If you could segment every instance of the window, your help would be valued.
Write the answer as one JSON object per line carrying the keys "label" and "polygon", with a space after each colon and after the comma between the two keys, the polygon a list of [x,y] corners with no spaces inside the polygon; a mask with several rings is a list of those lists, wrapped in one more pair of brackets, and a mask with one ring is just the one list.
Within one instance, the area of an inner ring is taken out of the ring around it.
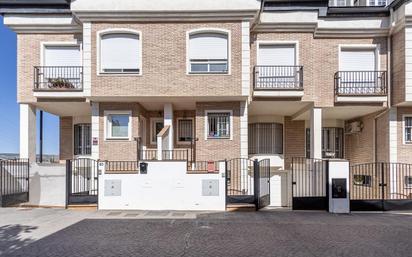
{"label": "window", "polygon": [[353,184],[359,186],[371,186],[372,180],[371,182],[372,178],[370,175],[354,175],[353,178]]}
{"label": "window", "polygon": [[368,48],[364,48],[342,47],[340,55],[340,71],[376,71],[376,49],[373,47]]}
{"label": "window", "polygon": [[44,45],[44,57],[43,66],[63,67],[82,66],[82,61],[80,47],[79,45]]}
{"label": "window", "polygon": [[249,154],[283,154],[283,125],[279,123],[253,123],[249,125]]}
{"label": "window", "polygon": [[231,113],[229,112],[207,112],[207,138],[213,139],[214,138],[221,139],[219,138],[224,138],[229,139],[231,136]]}
{"label": "window", "polygon": [[[338,158],[342,159],[344,156],[343,146],[344,136],[344,132],[343,128],[325,127],[322,130],[322,158]],[[306,154],[307,158],[310,158],[310,130],[308,127],[306,130]]]}
{"label": "window", "polygon": [[106,138],[109,139],[130,139],[131,133],[131,112],[121,111],[119,112],[112,112],[105,114],[106,118]]}
{"label": "window", "polygon": [[91,153],[91,125],[89,124],[77,124],[75,125],[74,126],[74,155],[90,155]]}
{"label": "window", "polygon": [[164,127],[164,123],[162,118],[157,118],[159,119],[152,119],[151,122],[151,143],[153,144],[157,144],[157,136],[163,128]]}
{"label": "window", "polygon": [[187,118],[182,118],[177,120],[177,138],[178,142],[184,142],[189,143],[192,141],[193,137],[193,119]]}
{"label": "window", "polygon": [[189,43],[188,52],[189,58],[189,68],[188,66],[189,73],[228,73],[228,34],[207,32],[208,33],[193,33],[189,35]]}
{"label": "window", "polygon": [[405,116],[404,119],[404,140],[406,144],[412,144],[412,116]]}
{"label": "window", "polygon": [[405,187],[408,188],[412,188],[412,176],[405,176],[404,179],[405,183]]}
{"label": "window", "polygon": [[101,36],[100,51],[100,71],[106,73],[140,73],[141,64],[140,60],[141,56],[140,34],[122,33],[112,33],[110,34],[105,34]]}

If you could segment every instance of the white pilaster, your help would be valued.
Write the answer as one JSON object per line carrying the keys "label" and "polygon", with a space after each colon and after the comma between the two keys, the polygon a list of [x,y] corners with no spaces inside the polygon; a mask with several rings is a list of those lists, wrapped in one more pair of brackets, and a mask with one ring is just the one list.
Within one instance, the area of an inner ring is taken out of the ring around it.
{"label": "white pilaster", "polygon": [[91,43],[91,23],[89,22],[84,22],[83,25],[83,79],[84,95],[87,96],[91,96]]}
{"label": "white pilaster", "polygon": [[173,107],[171,103],[168,103],[164,105],[164,126],[170,126],[169,131],[169,135],[168,140],[169,138],[169,144],[167,149],[172,150],[174,149],[174,139],[173,134],[174,136],[173,123]]}
{"label": "white pilaster", "polygon": [[392,107],[389,112],[389,161],[394,163],[397,162],[397,153],[398,139],[397,130],[398,126],[397,117],[397,109],[396,107]]}
{"label": "white pilaster", "polygon": [[[99,121],[100,117],[99,112],[99,103],[95,102],[92,102],[92,112],[91,123],[92,129],[91,127],[92,133],[92,158],[95,159],[99,159],[99,146],[101,142],[100,143],[99,132]],[[97,145],[96,143],[97,141]]]}
{"label": "white pilaster", "polygon": [[310,154],[311,152],[311,158],[321,159],[322,157],[322,109],[320,108],[315,108],[315,107],[310,110],[310,143],[311,149]]}
{"label": "white pilaster", "polygon": [[246,101],[242,102],[240,102],[240,142],[241,158],[248,158],[248,106]]}
{"label": "white pilaster", "polygon": [[250,22],[248,21],[243,21],[242,24],[242,51],[241,55],[242,71],[241,75],[242,85],[242,95],[247,96],[249,96],[250,92]]}
{"label": "white pilaster", "polygon": [[36,107],[32,105],[28,104],[20,104],[20,158],[27,158],[31,162],[36,162]]}

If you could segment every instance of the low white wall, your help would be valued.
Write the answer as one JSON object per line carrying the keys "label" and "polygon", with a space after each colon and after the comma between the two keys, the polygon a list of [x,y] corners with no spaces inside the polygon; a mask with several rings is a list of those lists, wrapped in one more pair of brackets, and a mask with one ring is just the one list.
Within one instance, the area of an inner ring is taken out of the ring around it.
{"label": "low white wall", "polygon": [[270,206],[277,207],[286,207],[291,206],[291,173],[287,171],[280,171],[276,172],[272,172],[271,174],[270,181]]}
{"label": "low white wall", "polygon": [[42,164],[40,165],[35,163],[30,166],[29,194],[29,205],[41,206],[58,207],[65,207],[66,203],[66,170],[64,164]]}
{"label": "low white wall", "polygon": [[[220,163],[220,170],[218,174],[187,174],[186,162],[148,162],[148,169],[147,174],[104,174],[99,177],[99,209],[106,210],[210,210],[225,211],[225,192],[224,163]],[[214,180],[217,184],[217,196],[203,195],[202,191],[203,183],[207,180]]]}

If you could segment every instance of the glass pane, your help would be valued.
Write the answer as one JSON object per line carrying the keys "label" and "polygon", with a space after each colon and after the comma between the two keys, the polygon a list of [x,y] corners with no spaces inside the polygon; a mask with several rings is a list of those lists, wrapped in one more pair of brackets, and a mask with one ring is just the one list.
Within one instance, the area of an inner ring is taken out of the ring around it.
{"label": "glass pane", "polygon": [[216,64],[210,64],[210,72],[227,72],[227,64],[225,63],[220,63]]}
{"label": "glass pane", "polygon": [[179,133],[178,136],[178,140],[181,141],[186,142],[190,142],[192,138],[192,130],[193,132],[192,124],[192,120],[188,119],[185,120],[181,119],[183,120],[179,120],[178,129]]}
{"label": "glass pane", "polygon": [[114,137],[128,137],[129,117],[129,115],[125,114],[117,114],[115,115],[110,115],[111,123],[111,136]]}
{"label": "glass pane", "polygon": [[191,72],[208,72],[208,65],[206,64],[196,64],[192,63],[191,66]]}

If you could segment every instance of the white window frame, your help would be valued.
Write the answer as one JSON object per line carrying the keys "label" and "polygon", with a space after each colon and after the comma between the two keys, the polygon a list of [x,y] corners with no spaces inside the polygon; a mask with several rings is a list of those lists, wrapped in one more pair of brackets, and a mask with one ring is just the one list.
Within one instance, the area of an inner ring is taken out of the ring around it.
{"label": "white window frame", "polygon": [[257,48],[256,55],[257,65],[259,65],[260,61],[260,56],[259,52],[261,44],[262,45],[266,46],[275,45],[273,46],[280,45],[294,45],[295,47],[295,65],[298,66],[299,66],[299,41],[264,41],[258,40],[257,43]]}
{"label": "white window frame", "polygon": [[150,143],[153,145],[157,145],[157,135],[156,133],[155,141],[152,140],[154,135],[155,123],[160,122],[162,122],[164,126],[164,119],[160,117],[158,118],[150,118]]}
{"label": "white window frame", "polygon": [[[205,140],[233,140],[233,125],[234,127],[233,120],[233,110],[205,110],[205,118],[204,116],[205,121],[204,126]],[[209,131],[208,132],[209,127],[208,120],[208,114],[210,113],[229,113],[230,119],[229,118],[230,126],[230,137],[228,138],[212,138],[208,137]]]}
{"label": "white window frame", "polygon": [[[231,31],[229,30],[217,28],[201,28],[197,29],[194,29],[186,32],[186,75],[196,76],[213,75],[221,75],[219,76],[231,75]],[[227,72],[225,73],[211,73],[207,72],[201,73],[191,72],[191,66],[189,49],[190,41],[190,36],[193,34],[201,34],[203,33],[210,33],[223,34],[227,35],[228,48],[227,61]]]}
{"label": "white window frame", "polygon": [[59,47],[59,46],[63,47],[68,46],[75,47],[79,47],[81,60],[80,61],[81,66],[83,66],[83,49],[82,44],[77,42],[78,41],[43,41],[41,42],[40,43],[40,47],[41,51],[40,58],[40,66],[44,66],[45,60],[46,47]]}
{"label": "white window frame", "polygon": [[361,50],[359,51],[366,50],[375,50],[375,71],[379,71],[381,70],[380,61],[380,44],[339,44],[338,47],[338,71],[341,71],[341,67],[342,51],[347,50]]}
{"label": "white window frame", "polygon": [[405,175],[404,178],[404,184],[405,188],[410,189],[412,189],[412,184],[407,183],[407,182],[406,178],[411,177],[412,177],[411,175]]}
{"label": "white window frame", "polygon": [[412,114],[406,114],[402,115],[402,132],[403,140],[402,140],[404,145],[412,145],[412,141],[406,141],[406,118],[412,118]]}
{"label": "white window frame", "polygon": [[179,138],[179,121],[182,120],[191,120],[192,122],[192,137],[196,136],[195,135],[195,129],[194,118],[190,117],[185,118],[183,117],[178,117],[176,120],[176,142],[178,142],[180,144],[191,144],[191,142],[184,141],[180,141]]}
{"label": "white window frame", "polygon": [[[96,39],[96,64],[97,62],[96,68],[96,72],[98,76],[141,76],[143,75],[143,71],[142,58],[143,60],[142,51],[142,35],[141,31],[131,29],[121,28],[111,29],[113,28],[109,29],[102,30],[97,32]],[[100,63],[101,55],[101,44],[102,36],[106,35],[110,35],[108,34],[133,34],[138,35],[139,39],[139,63],[138,61],[139,68],[139,72],[121,72],[117,73],[107,72],[103,72],[101,68],[101,61]]]}
{"label": "white window frame", "polygon": [[[109,141],[118,140],[126,140],[131,141],[132,139],[132,126],[133,128],[132,119],[132,111],[130,110],[107,110],[109,111],[104,111],[104,136],[105,140]],[[118,115],[116,114],[124,115],[128,115],[129,117],[128,137],[112,137],[114,136],[107,134],[111,132],[111,124],[108,120],[109,115]],[[110,129],[109,127],[110,124]]]}

